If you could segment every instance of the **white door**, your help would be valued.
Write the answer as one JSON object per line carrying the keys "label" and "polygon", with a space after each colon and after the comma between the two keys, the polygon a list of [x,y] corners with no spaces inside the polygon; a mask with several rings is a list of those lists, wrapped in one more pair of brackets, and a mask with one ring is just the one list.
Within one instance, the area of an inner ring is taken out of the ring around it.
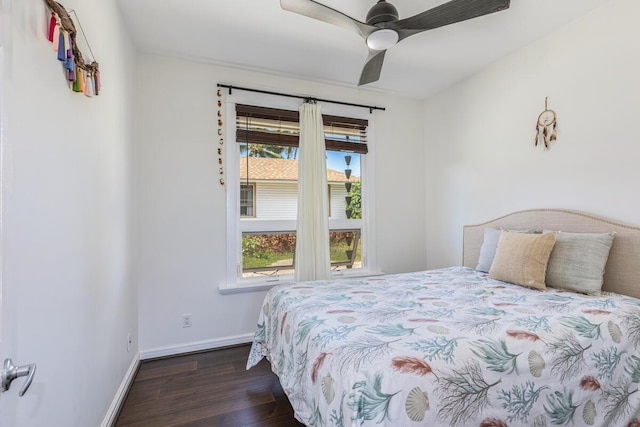
{"label": "white door", "polygon": [[[3,251],[2,239],[3,235],[2,230],[2,224],[4,217],[2,198],[4,179],[4,170],[3,166],[5,141],[4,143],[5,125],[5,70],[6,64],[4,56],[7,33],[3,28],[0,32],[0,364],[8,355],[12,349],[12,344],[13,338],[9,336],[11,330],[9,312],[9,300],[10,294],[8,290],[8,286],[3,279],[4,274]],[[15,425],[15,406],[17,399],[17,393],[14,388],[13,393],[0,392],[0,412],[2,419],[2,423],[10,426]],[[0,23],[4,24],[7,20],[4,2],[0,2]]]}
{"label": "white door", "polygon": [[11,301],[17,302],[17,286],[13,285],[11,289],[6,277],[5,260],[5,237],[4,228],[6,207],[4,201],[7,182],[6,158],[7,110],[7,89],[8,73],[11,67],[9,56],[11,31],[10,0],[0,0],[0,425],[10,427],[17,426],[17,408],[19,404],[20,394],[24,394],[26,382],[31,372],[35,373],[35,365],[21,366],[21,361],[11,359],[16,349],[16,325],[11,321],[16,318]]}
{"label": "white door", "polygon": [[[8,286],[4,279],[4,260],[2,224],[4,219],[2,196],[4,188],[4,150],[5,144],[4,137],[6,129],[5,116],[5,70],[6,64],[4,56],[7,33],[3,28],[0,32],[0,364],[11,353],[13,346],[13,338],[10,334],[12,330],[9,309],[9,299],[11,295],[9,291]],[[2,418],[2,425],[6,425],[11,426],[15,425],[15,406],[17,402],[17,392],[14,387],[6,393],[0,391],[0,415]],[[3,7],[3,2],[0,2],[0,23],[3,24],[7,21],[6,11]]]}

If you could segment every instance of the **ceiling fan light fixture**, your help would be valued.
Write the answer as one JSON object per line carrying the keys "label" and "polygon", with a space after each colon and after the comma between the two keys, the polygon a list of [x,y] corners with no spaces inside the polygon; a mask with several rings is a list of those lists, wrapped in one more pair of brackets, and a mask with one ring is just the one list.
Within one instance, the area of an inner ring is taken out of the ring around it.
{"label": "ceiling fan light fixture", "polygon": [[370,34],[367,38],[367,44],[370,49],[377,50],[385,50],[395,45],[399,41],[399,36],[397,32],[391,29],[380,29]]}

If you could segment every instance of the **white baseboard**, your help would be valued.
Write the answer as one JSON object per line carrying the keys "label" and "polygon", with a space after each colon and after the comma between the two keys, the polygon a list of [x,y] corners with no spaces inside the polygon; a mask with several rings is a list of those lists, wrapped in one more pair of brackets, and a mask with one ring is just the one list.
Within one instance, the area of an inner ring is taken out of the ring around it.
{"label": "white baseboard", "polygon": [[140,359],[143,360],[161,357],[171,356],[179,354],[212,349],[228,346],[248,343],[252,341],[254,336],[254,332],[249,334],[246,334],[211,340],[195,342],[176,346],[170,346],[157,348],[148,350],[140,351]]}
{"label": "white baseboard", "polygon": [[130,386],[134,380],[140,361],[140,356],[138,352],[134,357],[125,375],[101,424],[100,427],[111,427],[115,424],[117,416],[122,404],[123,404]]}

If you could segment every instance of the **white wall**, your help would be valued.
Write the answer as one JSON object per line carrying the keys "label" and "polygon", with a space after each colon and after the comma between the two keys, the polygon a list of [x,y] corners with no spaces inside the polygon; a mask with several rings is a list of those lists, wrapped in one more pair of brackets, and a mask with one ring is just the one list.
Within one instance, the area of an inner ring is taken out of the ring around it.
{"label": "white wall", "polygon": [[[139,55],[137,68],[136,141],[135,153],[138,230],[136,251],[140,309],[140,347],[143,353],[165,353],[195,345],[207,346],[235,337],[253,333],[264,292],[221,295],[217,288],[225,279],[225,189],[218,184],[216,106],[216,82],[385,106],[388,111],[375,113],[376,205],[378,252],[378,264],[384,272],[425,269],[425,184],[423,158],[422,102],[368,91],[307,82],[253,72],[148,55]],[[181,328],[181,314],[192,314],[192,328]]]}
{"label": "white wall", "polygon": [[[10,49],[6,131],[3,149],[3,284],[7,286],[17,340],[10,356],[19,364],[37,362],[37,370],[33,384],[23,398],[16,398],[17,426],[96,426],[100,424],[136,353],[137,343],[137,294],[129,276],[130,182],[130,154],[132,133],[133,49],[114,2],[98,0],[65,0],[67,10],[75,9],[101,67],[103,90],[99,97],[90,99],[69,90],[61,67],[47,39],[49,13],[43,0],[13,0],[12,45]],[[133,349],[127,353],[126,338],[129,331],[134,337]],[[18,384],[9,391],[17,397]],[[8,399],[9,393],[4,393],[0,399]]]}
{"label": "white wall", "polygon": [[[638,0],[612,0],[583,18],[497,63],[483,72],[425,102],[425,157],[428,171],[427,216],[428,264],[430,268],[461,264],[462,226],[469,223],[478,223],[515,210],[540,207],[567,208],[591,212],[632,223],[640,223],[640,193],[637,187],[640,180],[640,139],[637,126],[640,115],[640,55],[640,28],[637,24],[640,8]],[[537,115],[544,109],[545,96],[558,115],[558,140],[546,151],[533,145]]]}

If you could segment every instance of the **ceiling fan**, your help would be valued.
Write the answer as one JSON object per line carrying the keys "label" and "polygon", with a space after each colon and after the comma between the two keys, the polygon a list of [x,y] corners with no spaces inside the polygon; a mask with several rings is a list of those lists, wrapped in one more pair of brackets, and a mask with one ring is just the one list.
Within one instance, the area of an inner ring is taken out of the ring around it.
{"label": "ceiling fan", "polygon": [[369,53],[360,77],[359,86],[377,81],[380,76],[386,50],[408,37],[421,32],[508,9],[510,5],[510,0],[453,0],[408,18],[400,19],[397,9],[385,0],[379,0],[367,13],[366,22],[362,22],[334,9],[313,0],[280,0],[282,9],[342,27],[358,33],[366,42],[369,49]]}

